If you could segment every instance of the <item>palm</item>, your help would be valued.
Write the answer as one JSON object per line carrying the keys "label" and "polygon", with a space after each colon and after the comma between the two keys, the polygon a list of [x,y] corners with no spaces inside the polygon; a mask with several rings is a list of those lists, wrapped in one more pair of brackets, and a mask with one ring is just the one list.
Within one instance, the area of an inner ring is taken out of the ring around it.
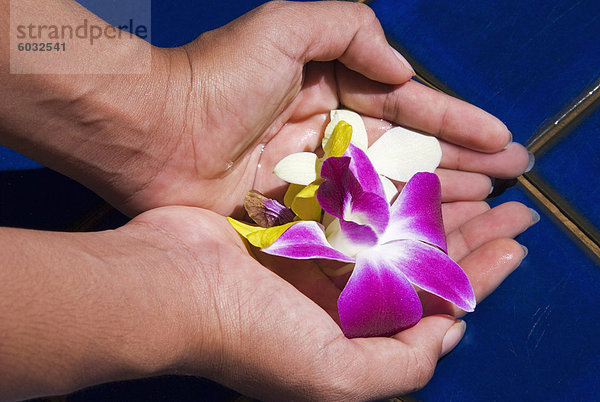
{"label": "palm", "polygon": [[[211,183],[215,194],[219,194],[219,203],[211,205],[211,209],[228,214],[243,214],[242,201],[248,190],[255,189],[273,197],[281,198],[288,185],[272,173],[274,165],[285,156],[298,151],[313,151],[319,148],[321,136],[328,119],[328,111],[340,104],[339,95],[351,90],[356,83],[350,79],[355,78],[354,73],[331,63],[309,63],[303,71],[301,64],[282,74],[276,74],[279,80],[270,86],[270,91],[264,92],[264,83],[257,77],[245,81],[258,86],[245,89],[257,100],[254,115],[247,117],[254,127],[265,127],[260,130],[250,129],[254,138],[248,140],[248,128],[240,131],[239,122],[245,117],[240,114],[229,119],[216,105],[212,114],[214,122],[233,122],[233,125],[221,124],[220,129],[229,134],[229,142],[247,142],[247,148],[224,147],[220,159],[235,161],[229,169],[224,168]],[[490,293],[515,266],[523,252],[513,244],[501,244],[527,227],[531,221],[531,214],[522,205],[512,204],[480,216],[489,208],[481,200],[487,196],[491,183],[485,174],[464,171],[472,167],[485,166],[493,176],[510,175],[511,163],[497,163],[498,156],[473,151],[443,143],[444,154],[441,167],[437,172],[441,180],[444,211],[450,256],[461,264],[473,282],[479,299]],[[337,320],[337,298],[341,290],[323,272],[317,263],[278,258],[259,253],[257,257],[261,263],[289,282],[319,305],[333,318]],[[439,312],[460,313],[447,303],[424,294],[425,312],[430,315]],[[364,117],[371,141],[376,138],[391,124],[381,119]],[[515,144],[513,149],[504,151],[503,161],[522,163],[524,150]],[[493,274],[484,268],[494,264],[509,247],[514,257]],[[268,108],[271,99],[287,99],[286,104]],[[249,111],[231,102],[229,112],[240,110],[245,114]],[[482,227],[486,228],[485,236],[474,236],[472,232]],[[455,160],[458,153],[462,155],[462,166],[457,166]],[[304,74],[304,80],[295,79],[298,74]],[[473,219],[477,220],[477,225],[468,224]],[[377,86],[366,79],[366,85]],[[290,81],[299,83],[294,86]]]}

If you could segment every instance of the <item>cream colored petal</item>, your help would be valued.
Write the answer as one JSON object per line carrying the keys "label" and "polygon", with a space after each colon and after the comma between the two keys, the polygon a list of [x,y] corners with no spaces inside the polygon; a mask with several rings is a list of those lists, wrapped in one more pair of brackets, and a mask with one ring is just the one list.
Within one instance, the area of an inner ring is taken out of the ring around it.
{"label": "cream colored petal", "polygon": [[390,203],[398,193],[398,191],[395,185],[391,180],[386,177],[382,175],[378,176],[380,177],[383,187],[387,202]]}
{"label": "cream colored petal", "polygon": [[442,152],[439,142],[435,137],[423,135],[401,127],[395,127],[387,132],[381,137],[368,149],[367,154],[369,158],[372,162],[377,172],[394,180],[406,182],[417,172],[434,172],[441,160]]}
{"label": "cream colored petal", "polygon": [[326,227],[325,234],[327,238],[336,234],[341,230],[340,222],[339,219],[332,216],[328,214],[325,214],[324,221],[324,226]]}
{"label": "cream colored petal", "polygon": [[363,121],[359,114],[348,110],[343,110],[332,110],[330,113],[330,122],[326,127],[322,143],[323,148],[324,148],[335,127],[341,120],[345,121],[352,126],[352,130],[353,128],[351,143],[363,150],[366,150],[368,146],[368,139],[366,129]]}
{"label": "cream colored petal", "polygon": [[281,160],[274,168],[273,173],[286,182],[303,185],[307,185],[315,181],[317,177],[315,168],[317,159],[316,154],[308,152],[301,152],[289,155]]}

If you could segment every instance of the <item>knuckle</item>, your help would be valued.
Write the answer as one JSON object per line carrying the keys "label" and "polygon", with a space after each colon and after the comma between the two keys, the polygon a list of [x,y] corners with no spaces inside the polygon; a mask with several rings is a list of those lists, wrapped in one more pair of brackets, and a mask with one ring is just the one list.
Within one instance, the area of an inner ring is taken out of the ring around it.
{"label": "knuckle", "polygon": [[404,384],[406,385],[408,393],[417,391],[423,388],[429,381],[432,377],[437,363],[437,361],[433,359],[431,355],[415,348],[413,348],[408,354],[406,367]]}
{"label": "knuckle", "polygon": [[378,20],[374,11],[367,4],[359,2],[350,3],[353,8],[354,7],[356,14],[366,23],[372,23]]}

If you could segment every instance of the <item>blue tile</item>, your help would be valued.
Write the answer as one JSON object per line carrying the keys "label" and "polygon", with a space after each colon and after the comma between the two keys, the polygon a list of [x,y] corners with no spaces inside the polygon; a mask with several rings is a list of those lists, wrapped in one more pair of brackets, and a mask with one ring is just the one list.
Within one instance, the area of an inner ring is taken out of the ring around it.
{"label": "blue tile", "polygon": [[582,122],[577,128],[544,154],[537,157],[534,172],[538,174],[555,190],[579,212],[600,232],[600,186],[598,186],[600,171],[600,110],[597,110],[594,114]]}
{"label": "blue tile", "polygon": [[421,64],[439,80],[462,97],[501,118],[513,132],[517,141],[524,142],[531,137],[544,121],[556,114],[597,78],[600,61],[600,1],[573,2],[569,1],[549,2],[538,1],[532,2],[460,1],[374,0],[371,4],[390,38],[399,43],[406,53]]}
{"label": "blue tile", "polygon": [[0,146],[0,170],[11,170],[28,169],[32,169],[41,167],[40,164],[12,150],[2,146]]}
{"label": "blue tile", "polygon": [[[597,308],[600,291],[600,266],[585,253],[547,216],[543,214],[540,222],[518,237],[518,241],[529,248],[529,254],[519,268],[489,297],[478,306],[475,312],[466,317],[467,331],[464,339],[453,352],[441,361],[431,382],[421,391],[415,394],[419,399],[454,401],[513,400],[543,401],[552,400],[589,400],[600,394],[600,325]],[[543,212],[516,186],[498,198],[494,204],[511,200],[520,201]]]}
{"label": "blue tile", "polygon": [[183,45],[193,40],[203,32],[214,29],[226,24],[245,13],[266,2],[265,0],[222,1],[216,0],[206,0],[202,1],[192,0],[174,1],[164,0],[152,0],[152,43],[157,46],[167,47]]}

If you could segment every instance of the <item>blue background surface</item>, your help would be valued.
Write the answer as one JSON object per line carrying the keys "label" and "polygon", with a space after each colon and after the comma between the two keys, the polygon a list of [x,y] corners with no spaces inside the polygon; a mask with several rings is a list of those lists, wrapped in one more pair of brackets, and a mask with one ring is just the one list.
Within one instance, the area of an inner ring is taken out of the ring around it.
{"label": "blue background surface", "polygon": [[[541,205],[516,186],[494,200],[494,204],[511,200],[521,201],[541,212],[542,222],[516,239],[529,248],[529,254],[521,266],[466,319],[468,326],[466,336],[456,350],[442,360],[431,382],[414,396],[427,401],[534,400],[591,400],[600,395],[600,321],[597,314],[600,289],[600,265]],[[370,4],[377,14],[391,40],[436,80],[463,98],[497,115],[508,125],[518,142],[525,142],[600,76],[600,1],[569,2],[419,1],[374,0]],[[40,165],[0,147],[0,224],[63,231],[102,202],[98,197],[80,185],[45,168],[33,169]],[[596,226],[600,227],[600,190],[596,180],[600,170],[600,114],[597,110],[557,144],[538,157],[536,172]],[[177,46],[188,42],[204,31],[218,27],[258,5],[264,1],[177,1],[153,0],[152,5],[152,43],[161,46]],[[207,380],[178,377],[169,377],[99,386],[72,396],[68,400],[219,400],[235,398],[235,393]],[[115,227],[127,220],[115,212],[94,225],[95,229]],[[115,7],[118,2],[105,3]]]}
{"label": "blue background surface", "polygon": [[600,267],[557,226],[557,222],[547,215],[545,210],[516,186],[494,200],[492,206],[509,201],[519,201],[543,213],[540,222],[516,239],[529,248],[529,254],[518,269],[509,276],[495,292],[478,305],[475,312],[466,316],[467,331],[463,340],[453,352],[441,361],[431,382],[413,396],[426,401],[490,401],[511,400],[544,401],[586,401],[600,393],[600,381],[598,377],[600,366],[600,321],[598,317],[598,296],[600,292]]}
{"label": "blue background surface", "polygon": [[596,110],[595,112],[570,133],[562,139],[558,145],[551,148],[539,158],[534,171],[542,177],[553,189],[559,193],[594,225],[596,229],[600,229],[600,187],[597,183],[600,172],[600,111]]}
{"label": "blue background surface", "polygon": [[502,119],[513,132],[516,141],[525,143],[539,127],[563,108],[566,100],[570,101],[597,79],[600,62],[600,42],[598,38],[598,27],[600,23],[600,1],[531,1],[527,2],[491,1],[466,1],[373,0],[370,4],[375,11],[388,35],[401,46],[410,57],[426,67],[439,81],[468,101],[481,107]]}

